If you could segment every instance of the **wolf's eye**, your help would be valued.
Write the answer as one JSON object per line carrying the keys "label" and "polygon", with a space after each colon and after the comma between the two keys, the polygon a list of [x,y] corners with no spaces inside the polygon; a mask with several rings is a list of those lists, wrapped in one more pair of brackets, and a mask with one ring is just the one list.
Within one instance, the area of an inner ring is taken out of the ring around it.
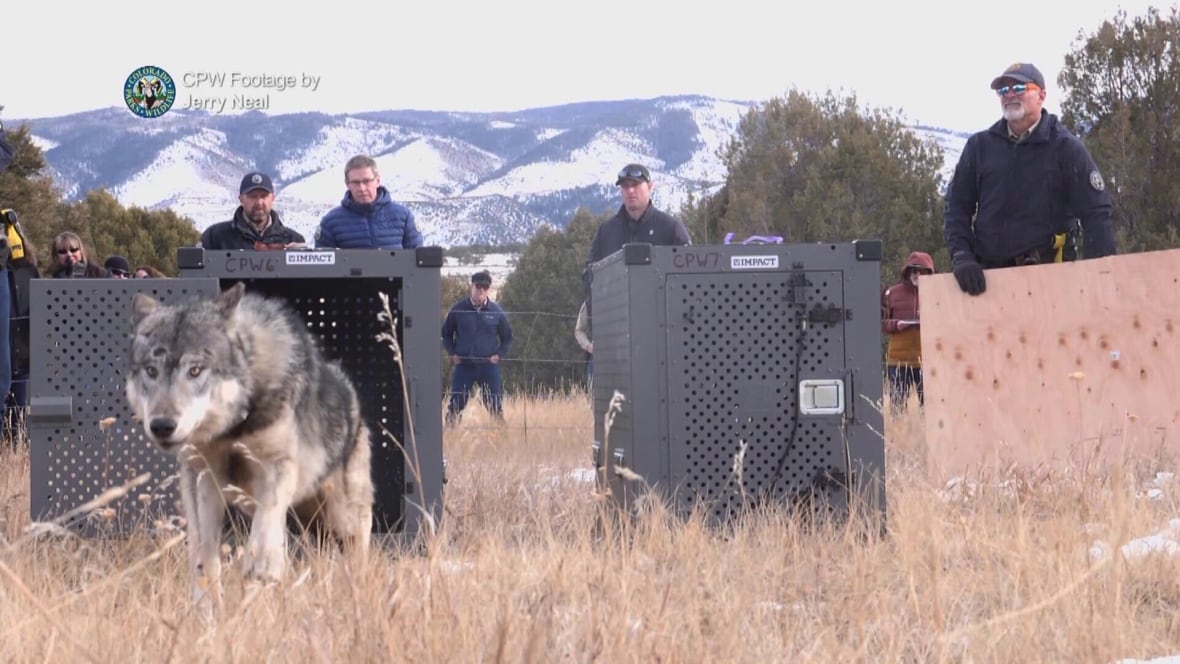
{"label": "wolf's eye", "polygon": [[189,367],[188,374],[191,378],[196,378],[200,376],[204,369],[200,366],[194,366]]}
{"label": "wolf's eye", "polygon": [[153,379],[157,378],[159,373],[157,368],[153,366],[148,366],[144,368],[144,372],[149,378]]}

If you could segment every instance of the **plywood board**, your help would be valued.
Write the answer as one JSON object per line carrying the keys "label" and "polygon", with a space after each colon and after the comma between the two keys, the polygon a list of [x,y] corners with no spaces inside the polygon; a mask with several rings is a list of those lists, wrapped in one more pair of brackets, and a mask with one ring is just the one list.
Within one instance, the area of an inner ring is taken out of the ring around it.
{"label": "plywood board", "polygon": [[960,291],[952,273],[932,275],[920,281],[925,417],[929,469],[939,479],[1007,468],[1014,464],[1033,467],[1102,462],[1157,455],[1180,444],[1180,249],[1109,257],[1094,260],[986,271],[987,291],[975,298]]}

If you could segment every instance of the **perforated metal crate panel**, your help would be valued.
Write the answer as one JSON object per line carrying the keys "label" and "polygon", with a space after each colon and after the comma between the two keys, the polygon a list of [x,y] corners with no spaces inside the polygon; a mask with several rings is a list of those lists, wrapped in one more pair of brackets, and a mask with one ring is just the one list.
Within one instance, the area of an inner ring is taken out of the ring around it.
{"label": "perforated metal crate panel", "polygon": [[[356,387],[364,417],[373,437],[374,531],[413,536],[427,520],[440,518],[443,480],[440,406],[441,378],[437,326],[440,319],[440,249],[430,248],[416,252],[335,251],[329,265],[284,262],[287,252],[207,252],[181,249],[182,278],[163,280],[37,280],[33,289],[33,360],[30,438],[33,442],[31,507],[34,518],[54,518],[146,469],[153,472],[152,488],[174,473],[173,458],[158,451],[145,437],[126,409],[122,380],[130,332],[130,303],[133,292],[142,288],[168,303],[188,294],[212,295],[242,280],[250,291],[284,299],[306,323],[329,359],[339,361]],[[81,528],[121,533],[179,512],[174,485],[166,484],[112,503],[114,514],[107,520],[89,519]],[[378,293],[388,294],[404,359],[400,368],[388,346],[375,337],[389,329],[376,318],[382,306]],[[78,302],[95,304],[91,319],[77,317]],[[115,424],[103,432],[99,413],[117,412]],[[306,261],[313,254],[300,252],[295,258]],[[139,502],[141,493],[153,496],[149,502]],[[408,409],[403,382],[408,386]]]}
{"label": "perforated metal crate panel", "polygon": [[[821,491],[829,502],[842,503],[842,491],[833,496],[826,478],[843,476],[845,465],[838,417],[799,421],[797,395],[798,376],[824,373],[835,358],[844,358],[842,326],[808,323],[808,311],[816,305],[842,307],[841,273],[816,271],[785,274],[667,275],[669,413],[672,437],[683,444],[670,460],[671,477],[682,478],[675,496],[682,511],[690,511],[697,503],[714,517],[723,521],[758,501],[788,502]],[[791,288],[789,279],[797,275],[812,286],[799,289]]]}
{"label": "perforated metal crate panel", "polygon": [[[879,287],[880,243],[811,245],[664,247],[632,245],[593,266],[592,333],[595,344],[595,458],[601,483],[624,505],[653,488],[681,514],[702,509],[713,522],[724,522],[754,505],[777,503],[846,511],[852,494],[884,517],[884,456],[880,414],[881,382]],[[840,383],[844,391],[844,408],[838,412],[800,412],[798,386],[802,380]],[[622,395],[608,433],[605,422],[613,396]]]}
{"label": "perforated metal crate panel", "polygon": [[[403,321],[405,317],[400,305],[402,285],[399,278],[355,278],[345,281],[329,279],[322,280],[271,278],[247,280],[248,291],[284,299],[306,323],[309,331],[317,337],[321,350],[328,359],[338,361],[353,383],[361,403],[361,412],[370,429],[372,474],[375,490],[374,518],[378,532],[398,531],[403,517],[403,496],[406,479],[404,456],[400,447],[405,437],[405,412],[401,370],[387,345],[377,340],[378,334],[390,331],[378,318],[383,306],[378,293],[385,293],[397,324],[397,339],[404,340]],[[221,282],[222,289],[232,286],[235,280],[227,279]]]}
{"label": "perforated metal crate panel", "polygon": [[142,289],[167,304],[191,296],[213,296],[217,291],[216,280],[35,279],[31,281],[31,397],[28,430],[30,449],[30,504],[32,520],[52,520],[147,472],[152,480],[122,498],[106,504],[102,511],[92,511],[76,524],[81,531],[91,534],[102,532],[123,533],[181,513],[175,502],[174,458],[148,441],[132,418],[124,396],[124,376],[131,330],[131,296]]}

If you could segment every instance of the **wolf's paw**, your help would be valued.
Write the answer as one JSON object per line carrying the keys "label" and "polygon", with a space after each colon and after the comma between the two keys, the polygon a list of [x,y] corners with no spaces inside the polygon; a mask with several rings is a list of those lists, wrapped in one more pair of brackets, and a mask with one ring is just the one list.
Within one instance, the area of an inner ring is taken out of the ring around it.
{"label": "wolf's paw", "polygon": [[248,551],[243,560],[244,574],[247,579],[258,581],[269,584],[280,581],[285,571],[285,555],[283,550],[276,551],[264,551],[258,552]]}

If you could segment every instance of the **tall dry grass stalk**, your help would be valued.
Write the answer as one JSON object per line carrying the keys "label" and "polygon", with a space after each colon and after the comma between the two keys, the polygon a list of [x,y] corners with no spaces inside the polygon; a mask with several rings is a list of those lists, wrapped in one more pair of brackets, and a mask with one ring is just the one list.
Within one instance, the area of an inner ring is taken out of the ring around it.
{"label": "tall dry grass stalk", "polygon": [[[950,489],[925,481],[920,418],[914,413],[887,421],[889,535],[866,538],[863,529],[839,524],[802,525],[781,512],[766,511],[717,530],[697,518],[677,519],[654,505],[632,523],[596,530],[607,501],[595,497],[591,464],[592,417],[587,396],[506,400],[507,427],[494,426],[476,400],[460,425],[444,434],[449,470],[444,516],[432,546],[383,552],[365,571],[352,571],[331,552],[312,551],[294,563],[286,581],[254,598],[245,609],[240,571],[227,570],[227,618],[208,632],[192,612],[185,553],[172,534],[106,540],[27,536],[29,464],[26,450],[0,452],[0,660],[8,662],[80,661],[221,662],[296,661],[562,661],[647,662],[949,661],[1098,662],[1180,653],[1180,556],[1123,561],[1117,547],[1180,516],[1180,487],[1147,497],[1141,489],[1157,470],[1174,470],[1175,459],[1142,460],[1110,472],[1015,474],[987,486],[963,482]],[[1089,551],[1096,540],[1108,542],[1114,555],[1093,559]],[[525,411],[533,428],[520,425]]]}

